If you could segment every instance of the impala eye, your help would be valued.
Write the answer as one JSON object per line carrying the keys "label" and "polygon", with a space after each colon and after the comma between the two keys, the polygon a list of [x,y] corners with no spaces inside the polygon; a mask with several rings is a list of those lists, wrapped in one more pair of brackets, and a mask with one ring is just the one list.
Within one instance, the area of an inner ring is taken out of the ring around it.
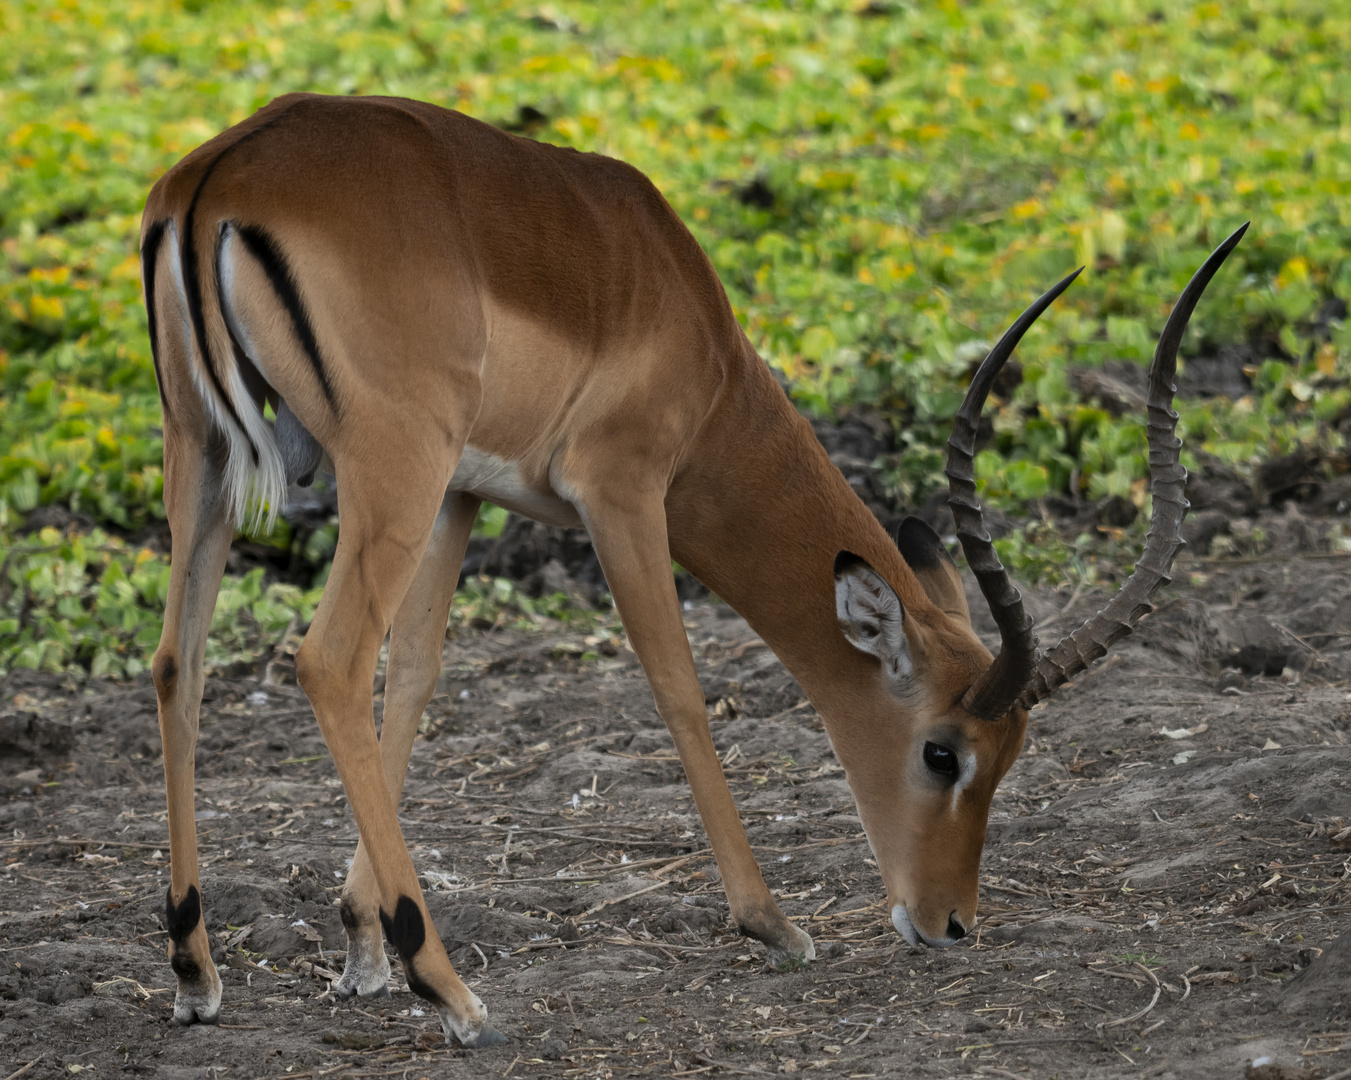
{"label": "impala eye", "polygon": [[931,742],[926,742],[923,753],[925,764],[932,770],[950,780],[956,779],[959,771],[958,759],[956,753],[950,748]]}

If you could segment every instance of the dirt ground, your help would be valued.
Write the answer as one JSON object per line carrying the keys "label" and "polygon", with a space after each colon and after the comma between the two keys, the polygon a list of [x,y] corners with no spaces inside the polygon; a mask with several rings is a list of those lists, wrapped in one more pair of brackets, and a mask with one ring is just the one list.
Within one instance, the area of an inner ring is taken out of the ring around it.
{"label": "dirt ground", "polygon": [[[204,904],[226,991],[221,1027],[175,1027],[162,917],[168,853],[153,689],[14,673],[0,695],[0,1077],[115,1076],[242,1078],[735,1076],[803,1072],[827,1076],[1154,1077],[1334,1077],[1351,1067],[1351,557],[1310,553],[1179,562],[1177,583],[1132,639],[1034,713],[1027,748],[997,795],[984,859],[980,930],[947,952],[908,947],[893,931],[850,793],[817,719],[790,677],[741,620],[713,601],[687,603],[687,625],[709,701],[712,730],[766,877],[787,913],[811,929],[821,958],[806,971],[766,972],[761,947],[735,934],[702,828],[635,657],[603,629],[457,631],[413,758],[401,819],[439,929],[456,965],[511,1041],[491,1051],[446,1048],[436,1022],[397,979],[390,1001],[338,1003],[329,986],[344,962],[337,898],[356,831],[306,701],[285,670],[208,681],[198,761]],[[1092,612],[1104,594],[1029,591],[1044,643]]]}

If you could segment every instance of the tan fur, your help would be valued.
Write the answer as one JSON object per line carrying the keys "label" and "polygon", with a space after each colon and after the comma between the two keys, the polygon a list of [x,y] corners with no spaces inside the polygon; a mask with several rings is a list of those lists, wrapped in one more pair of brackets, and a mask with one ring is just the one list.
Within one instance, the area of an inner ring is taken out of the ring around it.
{"label": "tan fur", "polygon": [[[571,504],[589,529],[620,613],[681,756],[725,882],[733,918],[779,961],[813,955],[810,939],[780,913],[759,872],[717,760],[670,572],[673,557],[745,616],[799,680],[821,715],[856,797],[891,904],[904,904],[925,937],[942,938],[952,917],[969,928],[975,917],[978,866],[991,794],[1021,748],[1026,714],[986,723],[964,714],[957,702],[992,658],[972,632],[958,581],[918,578],[836,469],[741,331],[709,261],[654,186],[620,162],[518,139],[458,114],[410,101],[288,95],[190,154],[153,188],[144,223],[172,219],[181,233],[195,195],[197,244],[209,252],[222,222],[265,227],[285,250],[309,310],[337,400],[328,404],[260,265],[241,258],[234,273],[237,313],[257,344],[262,374],[325,448],[337,471],[342,535],[325,595],[298,658],[298,672],[339,770],[361,833],[361,850],[348,883],[349,937],[368,954],[379,941],[375,913],[408,896],[427,912],[393,812],[417,722],[435,679],[449,601],[477,494],[446,492],[464,447],[510,462],[532,491]],[[155,670],[166,749],[174,899],[197,883],[191,765],[205,633],[229,535],[212,483],[203,406],[187,374],[190,357],[162,319],[158,342],[166,402],[166,504],[173,533],[173,586]],[[847,644],[836,622],[832,563],[842,549],[863,557],[900,597],[916,672],[906,688],[890,684],[877,661]],[[451,1034],[471,1043],[485,1030],[482,1006],[455,975],[428,918],[426,942],[412,964]],[[953,799],[924,776],[923,742],[959,739],[977,758],[976,776]],[[369,689],[382,640],[393,629],[384,743],[375,742]],[[183,947],[213,975],[203,933]],[[166,310],[174,301],[161,272],[153,301]]]}
{"label": "tan fur", "polygon": [[925,593],[937,608],[959,624],[970,626],[970,615],[965,593],[959,572],[954,565],[945,561],[937,566],[915,570],[915,576]]}

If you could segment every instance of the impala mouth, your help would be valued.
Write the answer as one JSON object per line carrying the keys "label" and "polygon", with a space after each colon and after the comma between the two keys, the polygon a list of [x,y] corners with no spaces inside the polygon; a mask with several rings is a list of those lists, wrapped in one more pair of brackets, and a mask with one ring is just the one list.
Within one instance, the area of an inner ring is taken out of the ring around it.
{"label": "impala mouth", "polygon": [[890,911],[893,924],[898,933],[913,947],[922,944],[935,948],[946,948],[954,944],[961,936],[931,938],[921,932],[914,924],[904,904],[895,904]]}

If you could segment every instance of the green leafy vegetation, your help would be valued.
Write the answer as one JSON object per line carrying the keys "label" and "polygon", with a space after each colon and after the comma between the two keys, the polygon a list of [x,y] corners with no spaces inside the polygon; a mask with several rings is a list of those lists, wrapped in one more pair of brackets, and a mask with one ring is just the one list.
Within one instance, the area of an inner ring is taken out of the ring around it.
{"label": "green leafy vegetation", "polygon": [[509,625],[522,628],[553,621],[588,629],[595,627],[601,620],[598,612],[580,606],[564,592],[553,592],[534,599],[506,578],[469,577],[457,594],[450,615],[450,625],[467,625],[483,628]]}
{"label": "green leafy vegetation", "polygon": [[8,543],[0,579],[0,670],[16,667],[57,670],[78,662],[94,675],[127,676],[140,672],[159,638],[160,622],[147,614],[162,611],[168,587],[168,566],[149,551],[136,552],[97,529],[87,536],[63,535],[55,528],[46,528],[34,537]]}
{"label": "green leafy vegetation", "polygon": [[[83,536],[49,527],[27,537],[8,541],[0,569],[0,672],[16,667],[56,671],[77,665],[95,676],[132,677],[145,670],[158,642],[170,579],[167,561],[146,548],[137,549],[97,528]],[[226,576],[218,598],[206,654],[207,669],[220,670],[290,645],[290,633],[311,621],[323,588],[303,589],[283,583],[266,583],[261,566],[241,576]],[[471,578],[455,599],[449,623],[480,628],[564,623],[588,630],[601,623],[599,613],[579,606],[563,592],[532,599],[507,579]]]}
{"label": "green leafy vegetation", "polygon": [[[1142,418],[1116,416],[1075,389],[1073,371],[1111,361],[1146,362],[1170,304],[1212,245],[1245,219],[1254,225],[1194,317],[1183,355],[1230,353],[1247,366],[1251,391],[1182,405],[1187,448],[1242,470],[1302,445],[1340,453],[1351,404],[1351,345],[1343,319],[1351,291],[1351,137],[1347,133],[1351,10],[1313,0],[1167,5],[1118,0],[1043,3],[826,0],[768,3],[517,4],[424,0],[329,0],[299,5],[208,0],[0,0],[0,541],[7,551],[0,666],[77,664],[125,675],[144,663],[162,601],[163,560],[128,541],[163,517],[158,412],[136,258],[140,206],[153,180],[193,147],[285,91],[401,94],[436,102],[535,137],[623,158],[650,174],[707,250],[748,333],[806,410],[822,415],[860,405],[892,416],[906,452],[883,464],[895,493],[917,502],[939,482],[946,428],[972,364],[1025,303],[1076,264],[1089,268],[1021,345],[1022,381],[993,405],[994,438],[977,462],[986,498],[1014,507],[1062,492],[1145,500]],[[256,622],[255,643],[313,602],[250,577],[226,583],[221,618]],[[41,504],[63,504],[105,530],[88,536],[14,540],[22,516]],[[336,539],[331,529],[270,539],[319,572]]]}

